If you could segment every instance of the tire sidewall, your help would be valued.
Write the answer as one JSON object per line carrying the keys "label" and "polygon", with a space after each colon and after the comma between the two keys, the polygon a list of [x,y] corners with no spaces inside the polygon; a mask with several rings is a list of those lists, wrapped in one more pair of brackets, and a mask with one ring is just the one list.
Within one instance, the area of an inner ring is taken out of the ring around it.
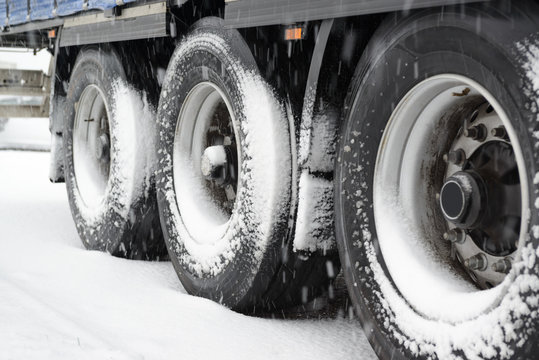
{"label": "tire sidewall", "polygon": [[[539,160],[531,134],[537,130],[536,115],[530,108],[530,99],[522,90],[524,74],[512,47],[515,40],[508,34],[501,34],[504,19],[495,15],[493,10],[477,10],[469,7],[465,16],[458,10],[448,8],[442,13],[430,10],[414,13],[406,19],[397,18],[387,21],[385,28],[380,29],[367,53],[358,66],[353,83],[346,102],[351,105],[344,115],[344,126],[337,166],[336,197],[337,237],[350,293],[363,324],[370,330],[366,334],[381,358],[418,358],[429,355],[428,346],[414,345],[414,339],[401,330],[391,307],[385,306],[387,299],[380,286],[380,279],[370,270],[378,264],[390,281],[377,241],[373,207],[362,204],[373,204],[373,190],[374,172],[379,145],[389,118],[400,100],[416,85],[426,78],[443,74],[461,75],[476,81],[490,92],[506,112],[519,139],[527,171],[531,212],[529,235],[525,247],[533,253],[539,243],[530,228],[539,221],[537,212],[533,207],[538,189],[533,178],[539,166]],[[509,276],[514,277],[530,274],[537,275],[535,265],[527,266],[522,260]],[[518,331],[536,339],[537,320],[527,319]],[[521,356],[524,348],[517,348],[515,339],[507,346]],[[484,19],[481,31],[477,31],[477,18]],[[533,289],[520,296],[534,295]],[[369,249],[377,255],[369,258]],[[455,348],[454,355],[465,350]],[[343,151],[345,145],[351,147],[350,151]],[[383,326],[384,322],[389,320],[390,326]],[[353,134],[360,134],[360,140]],[[358,184],[361,192],[357,194]]]}
{"label": "tire sidewall", "polygon": [[[115,115],[115,95],[114,84],[118,81],[126,82],[126,77],[122,67],[116,56],[111,50],[105,51],[94,47],[81,50],[73,70],[66,99],[65,155],[66,184],[68,191],[68,196],[77,230],[85,246],[90,249],[108,252],[112,254],[126,254],[130,239],[130,235],[128,229],[132,227],[128,218],[133,199],[132,189],[125,187],[126,179],[120,175],[119,166],[132,167],[132,164],[119,164],[115,154],[124,150],[121,143],[116,140],[117,123],[118,119]],[[95,85],[101,90],[105,98],[109,120],[109,127],[111,135],[111,167],[103,201],[98,209],[90,209],[86,206],[78,188],[77,181],[74,171],[73,146],[73,131],[76,112],[75,107],[83,92],[90,85]]]}
{"label": "tire sidewall", "polygon": [[[249,134],[245,133],[246,125],[251,119],[246,118],[243,89],[247,77],[258,77],[254,60],[241,36],[235,31],[224,30],[220,20],[209,17],[196,24],[188,36],[175,51],[168,70],[159,105],[159,144],[158,199],[162,225],[170,256],[182,283],[188,292],[211,299],[233,308],[240,309],[258,302],[262,294],[272,279],[264,274],[273,274],[281,252],[281,243],[277,240],[286,238],[290,199],[290,152],[282,149],[275,155],[275,161],[285,165],[286,172],[281,175],[281,195],[272,203],[262,204],[256,195],[266,190],[248,176],[250,170],[245,165],[246,161],[256,161],[260,151],[253,151],[257,146],[245,137],[260,137],[261,134],[252,134],[256,129],[252,127]],[[197,271],[198,260],[190,255],[183,242],[189,234],[180,214],[176,197],[166,195],[174,193],[173,168],[174,139],[180,111],[187,94],[199,83],[210,82],[219,88],[226,96],[234,114],[238,145],[241,149],[242,162],[239,172],[239,190],[234,208],[223,240],[233,239],[226,249],[229,254],[225,259],[222,253],[210,260],[226,265],[206,271]],[[272,225],[265,231],[265,221],[257,210],[267,206],[271,211]],[[210,37],[225,46],[214,46],[206,41]],[[290,149],[289,138],[277,140],[283,143]],[[275,167],[277,163],[269,163],[268,167]]]}

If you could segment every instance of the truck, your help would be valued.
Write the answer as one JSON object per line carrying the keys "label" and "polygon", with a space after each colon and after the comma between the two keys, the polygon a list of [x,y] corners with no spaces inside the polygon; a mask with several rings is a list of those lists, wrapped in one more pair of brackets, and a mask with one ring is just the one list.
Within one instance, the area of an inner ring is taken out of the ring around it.
{"label": "truck", "polygon": [[539,5],[538,1],[394,0],[28,0],[0,0],[0,46],[50,51],[52,58],[50,75],[21,71],[0,71],[2,94],[42,95],[47,101],[37,105],[0,106],[2,118],[23,114],[50,118],[51,146],[50,181],[65,182],[71,210],[81,240],[86,248],[132,259],[170,259],[183,286],[191,294],[207,298],[246,314],[279,310],[303,304],[332,289],[337,274],[343,273],[354,310],[376,354],[384,359],[536,358],[539,348]]}

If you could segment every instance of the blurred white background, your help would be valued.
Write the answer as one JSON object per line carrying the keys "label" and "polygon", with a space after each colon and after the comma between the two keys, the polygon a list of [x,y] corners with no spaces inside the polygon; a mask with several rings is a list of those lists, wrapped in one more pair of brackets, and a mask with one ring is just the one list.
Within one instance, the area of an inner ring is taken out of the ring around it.
{"label": "blurred white background", "polygon": [[[50,134],[48,129],[49,123],[48,118],[16,118],[8,119],[0,113],[0,149],[22,149],[45,150],[50,149]],[[49,75],[50,62],[52,57],[48,51],[42,50],[34,54],[33,50],[6,48],[0,48],[0,69],[40,70]],[[15,100],[12,96],[6,95],[0,95],[0,102],[4,101],[26,102],[33,100],[31,98],[17,97]]]}

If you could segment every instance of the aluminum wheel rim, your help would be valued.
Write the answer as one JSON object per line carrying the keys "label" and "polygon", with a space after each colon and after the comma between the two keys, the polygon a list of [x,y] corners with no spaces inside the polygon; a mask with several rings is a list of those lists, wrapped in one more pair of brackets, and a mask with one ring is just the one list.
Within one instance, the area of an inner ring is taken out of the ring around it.
{"label": "aluminum wheel rim", "polygon": [[[377,156],[374,179],[373,205],[378,239],[382,256],[395,285],[411,306],[427,317],[454,322],[472,318],[494,306],[506,287],[509,277],[504,274],[493,285],[500,284],[488,290],[478,290],[478,286],[485,287],[485,279],[480,278],[481,272],[464,267],[465,258],[459,254],[480,252],[473,242],[467,241],[461,245],[442,239],[452,228],[442,213],[439,195],[441,186],[455,170],[444,154],[460,145],[457,141],[462,124],[456,124],[456,119],[481,107],[490,106],[506,130],[507,142],[511,143],[520,181],[521,220],[517,247],[510,255],[513,260],[518,258],[527,230],[525,215],[528,208],[527,176],[521,149],[515,132],[502,107],[488,91],[473,80],[459,75],[446,74],[433,77],[423,81],[406,94],[394,111],[386,127]],[[485,144],[495,140],[488,138]],[[423,179],[435,179],[430,182]]]}
{"label": "aluminum wheel rim", "polygon": [[[190,236],[183,240],[190,250],[199,254],[213,256],[220,248],[216,244],[221,243],[236,205],[236,195],[240,190],[238,178],[241,155],[240,147],[236,143],[238,137],[236,121],[229,99],[214,83],[204,82],[195,86],[188,94],[182,105],[177,123],[174,140],[173,161],[173,172],[176,201],[183,224]],[[205,155],[208,147],[226,147],[228,156],[236,157],[233,159],[227,158],[227,168],[232,164],[235,178],[224,184],[219,184],[203,175]],[[202,252],[197,252],[191,245],[202,245]]]}
{"label": "aluminum wheel rim", "polygon": [[84,90],[75,106],[75,117],[73,133],[73,155],[74,171],[78,190],[83,201],[88,208],[97,208],[104,200],[110,172],[110,142],[109,113],[105,97],[101,90],[96,85],[89,85]]}

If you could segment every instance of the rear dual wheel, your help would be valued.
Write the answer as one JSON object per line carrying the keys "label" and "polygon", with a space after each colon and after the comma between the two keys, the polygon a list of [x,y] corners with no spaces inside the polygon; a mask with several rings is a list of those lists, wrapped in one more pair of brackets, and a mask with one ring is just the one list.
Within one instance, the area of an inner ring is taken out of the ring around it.
{"label": "rear dual wheel", "polygon": [[116,53],[110,48],[87,47],[81,50],[74,65],[64,106],[65,119],[64,142],[64,155],[66,184],[72,215],[83,243],[88,249],[108,252],[117,256],[139,259],[154,259],[166,255],[159,223],[156,200],[153,190],[153,179],[147,154],[154,151],[144,138],[136,138],[144,133],[143,129],[151,126],[151,112],[136,92],[127,85],[125,72]]}
{"label": "rear dual wheel", "polygon": [[522,2],[509,8],[496,4],[421,11],[389,20],[377,33],[358,67],[350,89],[336,174],[336,209],[338,242],[349,291],[375,351],[384,358],[533,358],[537,350],[539,324],[538,320],[539,270],[537,260],[539,215],[536,208],[537,180],[535,175],[539,168],[539,155],[534,134],[537,129],[535,75],[531,64],[536,63],[538,10],[533,2]]}
{"label": "rear dual wheel", "polygon": [[300,259],[292,250],[291,227],[292,206],[292,154],[289,121],[283,105],[258,73],[256,64],[245,42],[237,31],[224,29],[221,19],[206,18],[195,25],[188,36],[177,48],[169,65],[159,104],[158,199],[162,225],[169,253],[180,280],[189,293],[205,297],[242,311],[269,310],[304,303],[327,286],[326,259],[322,257]]}

